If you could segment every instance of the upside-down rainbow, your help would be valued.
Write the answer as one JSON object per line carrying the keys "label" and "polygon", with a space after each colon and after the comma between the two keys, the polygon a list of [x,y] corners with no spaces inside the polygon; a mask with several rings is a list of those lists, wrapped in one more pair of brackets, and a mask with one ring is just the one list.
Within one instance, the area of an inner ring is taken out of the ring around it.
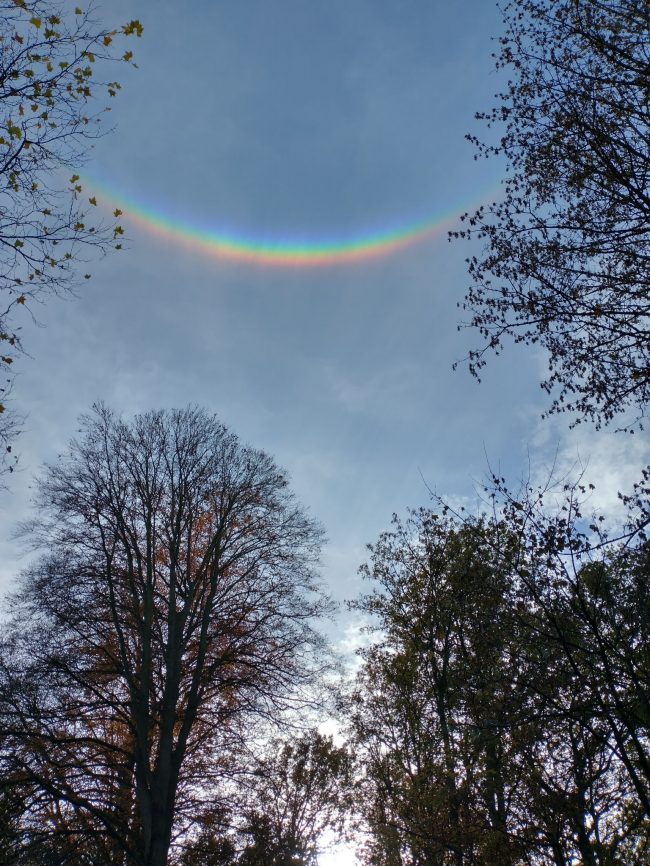
{"label": "upside-down rainbow", "polygon": [[460,209],[380,230],[364,232],[327,240],[304,241],[290,238],[274,239],[255,237],[234,231],[207,230],[173,218],[160,211],[144,205],[91,180],[86,180],[86,186],[96,191],[104,200],[117,207],[131,220],[149,233],[177,242],[220,259],[267,266],[303,268],[331,266],[363,261],[383,257],[440,234],[452,226],[462,211]]}

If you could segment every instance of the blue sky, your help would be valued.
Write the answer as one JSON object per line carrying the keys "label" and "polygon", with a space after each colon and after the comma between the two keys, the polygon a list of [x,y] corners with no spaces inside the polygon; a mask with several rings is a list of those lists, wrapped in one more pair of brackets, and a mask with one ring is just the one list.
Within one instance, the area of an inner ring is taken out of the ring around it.
{"label": "blue sky", "polygon": [[[30,357],[21,362],[15,399],[28,418],[20,449],[22,469],[1,499],[0,588],[8,586],[23,562],[11,537],[12,525],[27,512],[32,476],[44,460],[53,460],[76,430],[76,417],[98,399],[125,413],[196,402],[215,412],[246,441],[269,451],[291,474],[295,491],[328,531],[323,574],[337,600],[353,597],[361,590],[356,573],[367,544],[389,525],[391,513],[428,503],[427,484],[453,501],[476,502],[472,486],[485,475],[487,458],[515,483],[533,461],[533,472],[543,472],[556,455],[563,470],[581,458],[606,510],[616,509],[616,490],[630,484],[647,455],[644,442],[582,427],[570,432],[565,421],[539,421],[546,401],[538,386],[546,361],[535,350],[513,347],[490,363],[481,384],[451,365],[477,343],[477,334],[456,328],[467,279],[464,260],[472,248],[437,237],[394,255],[362,264],[316,269],[274,269],[221,262],[148,234],[125,219],[127,250],[92,264],[93,277],[75,300],[52,302],[37,312],[43,328],[24,325]],[[501,25],[495,4],[482,0],[454,4],[435,0],[212,0],[185,4],[168,0],[113,0],[97,13],[112,23],[140,17],[146,32],[136,46],[139,69],[122,71],[123,89],[110,116],[115,132],[97,142],[84,172],[103,186],[192,224],[284,238],[324,238],[389,226],[435,214],[455,214],[497,190],[502,164],[476,161],[463,134],[475,128],[473,112],[489,106],[499,85],[490,56]],[[330,632],[341,647],[353,646],[358,626],[343,612]]]}

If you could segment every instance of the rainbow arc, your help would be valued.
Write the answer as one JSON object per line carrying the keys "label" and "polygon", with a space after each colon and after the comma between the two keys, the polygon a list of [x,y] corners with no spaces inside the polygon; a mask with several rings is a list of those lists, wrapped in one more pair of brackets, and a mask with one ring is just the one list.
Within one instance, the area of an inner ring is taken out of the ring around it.
{"label": "rainbow arc", "polygon": [[274,267],[307,268],[326,267],[376,259],[390,255],[443,233],[454,224],[462,210],[454,209],[453,213],[440,214],[416,221],[408,222],[387,229],[361,232],[336,239],[305,241],[293,239],[266,239],[232,231],[211,230],[194,226],[100,186],[90,179],[87,185],[120,210],[133,222],[149,233],[181,244],[222,260]]}

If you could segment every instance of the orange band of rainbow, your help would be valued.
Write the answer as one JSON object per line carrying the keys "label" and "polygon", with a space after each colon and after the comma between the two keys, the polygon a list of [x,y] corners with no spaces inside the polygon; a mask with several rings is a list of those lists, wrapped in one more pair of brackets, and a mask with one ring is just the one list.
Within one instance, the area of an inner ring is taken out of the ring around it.
{"label": "orange band of rainbow", "polygon": [[355,234],[345,238],[308,242],[291,239],[262,239],[232,231],[216,231],[199,228],[172,218],[163,213],[97,184],[92,179],[86,184],[123,212],[125,216],[150,234],[179,243],[205,254],[224,260],[264,266],[301,268],[335,266],[381,258],[441,234],[453,226],[462,212],[471,208],[456,209],[451,213],[437,215],[388,229]]}

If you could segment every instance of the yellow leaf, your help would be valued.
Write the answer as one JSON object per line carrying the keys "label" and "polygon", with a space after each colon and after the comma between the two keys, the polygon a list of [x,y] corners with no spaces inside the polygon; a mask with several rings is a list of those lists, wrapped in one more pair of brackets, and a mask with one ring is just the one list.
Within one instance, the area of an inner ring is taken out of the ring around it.
{"label": "yellow leaf", "polygon": [[135,33],[137,37],[141,36],[143,31],[143,27],[139,20],[134,19],[122,28],[124,34],[128,36]]}
{"label": "yellow leaf", "polygon": [[113,216],[116,218],[120,216],[124,212],[120,209],[118,208],[116,208],[113,213]]}
{"label": "yellow leaf", "polygon": [[97,204],[96,197],[95,198],[94,196],[89,198],[89,203],[94,206]]}
{"label": "yellow leaf", "polygon": [[24,305],[26,300],[26,298],[24,295],[21,295],[16,299],[16,303]]}

